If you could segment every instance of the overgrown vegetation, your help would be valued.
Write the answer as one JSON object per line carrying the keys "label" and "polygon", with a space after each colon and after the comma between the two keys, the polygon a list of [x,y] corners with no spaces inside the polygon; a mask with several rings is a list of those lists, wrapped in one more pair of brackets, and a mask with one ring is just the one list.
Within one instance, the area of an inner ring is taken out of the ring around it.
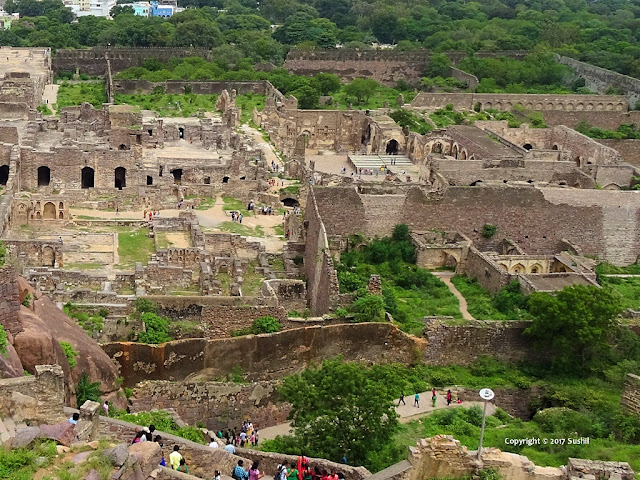
{"label": "overgrown vegetation", "polygon": [[90,313],[77,305],[70,302],[67,302],[63,307],[63,311],[70,317],[76,320],[76,323],[90,336],[92,336],[94,332],[101,332],[104,326],[104,320],[109,313],[107,309],[101,309],[95,314]]}
{"label": "overgrown vegetation", "polygon": [[263,316],[255,319],[250,327],[237,330],[232,332],[232,336],[239,336],[251,334],[255,334],[274,333],[279,331],[283,326],[280,321],[276,318],[269,316]]}
{"label": "overgrown vegetation", "polygon": [[37,441],[34,445],[27,447],[10,449],[4,448],[0,448],[0,479],[15,480],[30,480],[35,478],[35,472],[40,468],[46,467],[57,455],[56,448],[56,442],[52,441],[41,442]]}
{"label": "overgrown vegetation", "polygon": [[147,264],[151,254],[155,251],[155,245],[153,239],[149,237],[149,228],[142,228],[129,232],[118,232],[118,246],[119,266],[125,268],[130,268],[135,266],[136,262],[140,262],[144,265]]}
{"label": "overgrown vegetation", "polygon": [[214,111],[218,95],[184,94],[167,94],[155,92],[149,95],[143,94],[135,94],[131,95],[123,94],[116,94],[114,100],[116,104],[123,104],[134,105],[146,110],[152,110],[164,117],[189,117],[199,113],[202,115],[206,112]]}
{"label": "overgrown vegetation", "polygon": [[7,354],[8,348],[8,340],[6,331],[5,331],[3,326],[0,323],[0,354],[5,355]]}
{"label": "overgrown vegetation", "polygon": [[458,290],[467,300],[468,310],[473,317],[480,320],[507,320],[528,319],[532,318],[528,311],[528,297],[521,293],[520,285],[517,281],[513,281],[501,289],[494,295],[479,284],[476,279],[471,279],[464,276],[456,275],[451,280]]}
{"label": "overgrown vegetation", "polygon": [[402,127],[407,127],[410,131],[422,134],[426,134],[433,130],[433,126],[422,118],[422,117],[409,110],[399,109],[389,113],[389,115],[396,123]]}
{"label": "overgrown vegetation", "polygon": [[197,443],[204,444],[205,440],[204,435],[200,429],[193,426],[179,427],[169,412],[157,410],[134,413],[128,413],[124,410],[118,410],[112,409],[111,417],[128,422],[143,426],[148,426],[152,424],[160,431],[179,436],[186,439]]}
{"label": "overgrown vegetation", "polygon": [[65,107],[80,105],[84,102],[88,102],[97,108],[102,108],[102,104],[107,102],[104,83],[93,83],[71,84],[67,82],[63,82],[59,88],[57,96],[57,102],[55,106],[57,111]]}
{"label": "overgrown vegetation", "polygon": [[611,130],[594,127],[586,121],[582,121],[574,128],[580,133],[589,137],[599,139],[640,139],[640,129],[637,124],[622,124],[615,130]]}
{"label": "overgrown vegetation", "polygon": [[[357,320],[380,320],[384,310],[392,314],[393,318],[400,323],[403,329],[410,330],[422,325],[415,320],[427,315],[449,315],[457,318],[461,318],[457,300],[443,282],[428,271],[416,266],[416,253],[406,225],[397,225],[394,230],[392,236],[368,241],[355,235],[349,239],[349,249],[341,254],[337,269],[341,293],[356,292],[354,309],[358,308]],[[377,274],[381,276],[384,300],[383,305],[384,309],[379,310],[369,307],[380,306],[380,302],[368,299],[366,289],[371,274]]]}
{"label": "overgrown vegetation", "polygon": [[88,400],[99,402],[102,394],[99,382],[91,382],[89,377],[86,372],[83,372],[76,387],[76,392],[77,408],[79,408]]}
{"label": "overgrown vegetation", "polygon": [[71,344],[67,342],[60,341],[59,343],[67,359],[70,368],[76,367],[77,363],[76,358],[79,354]]}

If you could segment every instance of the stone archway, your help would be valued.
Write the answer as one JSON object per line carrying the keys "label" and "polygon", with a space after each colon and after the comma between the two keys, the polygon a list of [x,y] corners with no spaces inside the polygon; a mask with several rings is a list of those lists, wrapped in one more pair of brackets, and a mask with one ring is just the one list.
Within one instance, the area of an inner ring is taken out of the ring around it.
{"label": "stone archway", "polygon": [[40,166],[37,170],[37,183],[39,187],[42,186],[48,186],[50,183],[50,168],[46,166]]}
{"label": "stone archway", "polygon": [[522,274],[526,273],[526,270],[524,266],[520,263],[518,263],[511,268],[511,273],[518,274]]}
{"label": "stone archway", "polygon": [[54,203],[50,202],[48,202],[44,204],[43,213],[43,217],[45,220],[50,219],[56,219],[57,217],[56,207]]}
{"label": "stone archway", "polygon": [[81,172],[81,189],[94,188],[94,169],[90,167],[84,167]]}
{"label": "stone archway", "polygon": [[432,153],[442,154],[443,152],[443,148],[441,143],[439,142],[437,142],[433,144],[431,150]]}
{"label": "stone archway", "polygon": [[525,143],[523,146],[524,149],[527,150],[532,150],[533,148],[532,144],[528,143]]}
{"label": "stone archway", "polygon": [[43,266],[52,267],[55,265],[55,253],[53,247],[49,246],[44,246],[42,250],[42,262]]}
{"label": "stone archway", "polygon": [[9,173],[9,165],[4,165],[0,167],[0,185],[6,185],[8,181]]}
{"label": "stone archway", "polygon": [[125,186],[126,188],[126,169],[123,167],[117,167],[114,172],[114,185],[116,189],[122,190]]}
{"label": "stone archway", "polygon": [[394,155],[398,154],[399,146],[398,140],[392,139],[387,143],[386,148],[386,154],[389,155]]}

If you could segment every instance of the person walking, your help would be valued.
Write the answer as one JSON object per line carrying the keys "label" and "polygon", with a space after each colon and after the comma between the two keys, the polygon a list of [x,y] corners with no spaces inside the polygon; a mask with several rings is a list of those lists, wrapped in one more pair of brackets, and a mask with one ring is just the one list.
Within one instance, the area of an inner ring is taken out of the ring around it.
{"label": "person walking", "polygon": [[432,404],[435,409],[436,405],[437,396],[435,392],[435,389],[434,389],[432,397]]}
{"label": "person walking", "polygon": [[249,471],[249,480],[258,480],[265,476],[265,474],[263,473],[258,469],[259,463],[258,461],[254,461]]}
{"label": "person walking", "polygon": [[419,393],[416,393],[414,399],[414,407],[419,408],[419,397],[420,399]]}
{"label": "person walking", "polygon": [[402,392],[399,399],[397,406],[401,406],[400,405],[401,402],[403,405],[406,405],[404,398],[404,393]]}
{"label": "person walking", "polygon": [[448,390],[446,395],[447,405],[448,407],[451,404],[452,400],[452,395],[451,390]]}
{"label": "person walking", "polygon": [[232,478],[235,480],[248,480],[249,478],[249,473],[244,469],[243,464],[243,460],[238,460],[237,464],[234,468],[232,472]]}
{"label": "person walking", "polygon": [[180,465],[180,461],[184,459],[182,456],[179,452],[179,447],[178,445],[174,445],[173,451],[170,455],[170,462],[172,469],[177,470]]}

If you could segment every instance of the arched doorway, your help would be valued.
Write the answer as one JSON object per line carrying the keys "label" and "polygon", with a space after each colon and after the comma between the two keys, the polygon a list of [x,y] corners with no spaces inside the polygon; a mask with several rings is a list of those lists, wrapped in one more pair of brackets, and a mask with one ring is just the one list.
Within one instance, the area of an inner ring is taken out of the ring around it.
{"label": "arched doorway", "polygon": [[81,189],[94,188],[94,169],[90,167],[84,167],[81,172]]}
{"label": "arched doorway", "polygon": [[45,220],[48,219],[56,219],[57,217],[56,208],[55,204],[51,202],[47,202],[44,206],[43,213],[43,217]]}
{"label": "arched doorway", "polygon": [[394,138],[387,143],[386,150],[386,154],[389,155],[395,155],[398,153],[398,149],[399,145],[397,141]]}
{"label": "arched doorway", "polygon": [[0,167],[0,185],[6,185],[8,180],[9,174],[9,167],[8,165],[4,165]]}
{"label": "arched doorway", "polygon": [[146,179],[146,185],[151,186],[149,185],[153,185],[153,177],[151,176],[147,176]]}
{"label": "arched doorway", "polygon": [[523,146],[524,149],[527,150],[532,150],[533,148],[533,146],[529,143],[525,143]]}
{"label": "arched doorway", "polygon": [[114,174],[115,180],[115,188],[122,190],[122,188],[126,187],[126,169],[123,167],[117,167],[115,170]]}
{"label": "arched doorway", "polygon": [[281,201],[285,207],[299,207],[299,201],[292,198],[286,198],[282,200]]}
{"label": "arched doorway", "polygon": [[42,262],[43,266],[54,266],[55,262],[55,253],[53,248],[49,246],[45,246],[42,251]]}
{"label": "arched doorway", "polygon": [[437,142],[432,146],[431,151],[433,153],[441,154],[442,152],[442,144],[439,142]]}
{"label": "arched doorway", "polygon": [[451,156],[457,159],[458,157],[458,144],[454,145],[451,152]]}
{"label": "arched doorway", "polygon": [[559,148],[557,144],[555,144],[552,146],[552,150],[559,150]]}
{"label": "arched doorway", "polygon": [[119,146],[119,150],[125,151],[123,150],[128,150],[128,148],[126,144],[120,144]]}
{"label": "arched doorway", "polygon": [[175,184],[181,184],[181,179],[183,174],[183,170],[181,169],[175,169],[171,170],[171,172],[172,176],[173,174]]}
{"label": "arched doorway", "polygon": [[223,177],[222,182],[224,184],[228,183],[229,182],[229,178],[230,177],[227,176]]}
{"label": "arched doorway", "polygon": [[38,186],[48,186],[50,183],[50,171],[49,167],[43,166],[42,166],[38,168],[37,172],[37,176]]}

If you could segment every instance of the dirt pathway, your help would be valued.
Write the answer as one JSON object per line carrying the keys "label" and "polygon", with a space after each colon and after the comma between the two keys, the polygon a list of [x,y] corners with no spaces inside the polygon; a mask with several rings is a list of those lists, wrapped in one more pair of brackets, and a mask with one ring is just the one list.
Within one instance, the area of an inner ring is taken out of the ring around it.
{"label": "dirt pathway", "polygon": [[456,296],[459,301],[459,308],[465,320],[475,320],[475,318],[469,313],[468,309],[468,305],[466,300],[451,281],[451,279],[455,274],[452,272],[433,272],[433,274],[439,278],[445,283],[452,293]]}
{"label": "dirt pathway", "polygon": [[52,111],[55,116],[56,110],[54,109],[53,104],[57,103],[57,97],[59,85],[55,84],[49,84],[45,85],[42,97],[42,103],[46,104],[48,108]]}
{"label": "dirt pathway", "polygon": [[[398,414],[400,423],[408,423],[412,421],[428,415],[437,410],[448,409],[460,407],[468,408],[475,405],[483,406],[485,404],[481,401],[475,402],[464,402],[461,404],[453,403],[447,406],[446,401],[445,392],[441,391],[437,391],[436,407],[433,407],[431,398],[432,392],[420,392],[419,407],[414,407],[414,395],[407,395],[405,398],[406,405],[396,406],[396,411]],[[260,429],[260,441],[272,439],[279,435],[286,435],[290,433],[291,427],[291,422],[287,422],[270,427]],[[487,414],[492,415],[496,410],[496,406],[491,403],[487,403]]]}

